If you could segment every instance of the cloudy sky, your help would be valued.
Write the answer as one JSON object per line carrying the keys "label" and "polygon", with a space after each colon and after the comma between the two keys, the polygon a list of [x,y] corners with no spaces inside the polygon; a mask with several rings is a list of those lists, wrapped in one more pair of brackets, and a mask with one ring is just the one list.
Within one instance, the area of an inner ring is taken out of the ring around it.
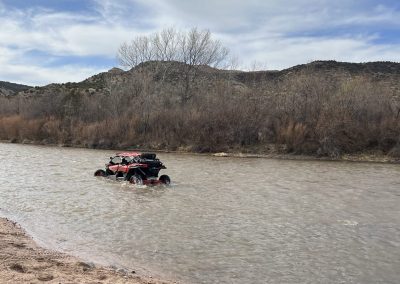
{"label": "cloudy sky", "polygon": [[35,85],[41,85],[56,82],[79,81],[96,73],[107,70],[117,65],[116,52],[121,43],[138,35],[148,34],[166,27],[185,29],[196,26],[202,29],[210,29],[214,36],[222,41],[239,59],[240,68],[245,69],[256,67],[264,69],[281,69],[315,60],[333,59],[340,61],[361,62],[383,60],[400,61],[400,0],[334,0],[167,0],[0,0],[0,80]]}

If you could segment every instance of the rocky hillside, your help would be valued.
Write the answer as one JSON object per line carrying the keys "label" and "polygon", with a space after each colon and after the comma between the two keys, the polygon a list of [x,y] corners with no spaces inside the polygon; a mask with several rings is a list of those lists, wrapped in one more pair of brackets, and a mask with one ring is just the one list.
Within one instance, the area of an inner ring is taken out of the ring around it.
{"label": "rocky hillside", "polygon": [[25,85],[13,83],[2,81],[0,81],[0,95],[3,95],[8,96],[13,95],[19,92],[25,91],[33,87]]}
{"label": "rocky hillside", "polygon": [[[202,66],[196,70],[195,79],[192,86],[199,88],[206,88],[214,86],[219,82],[224,81],[235,87],[236,92],[246,93],[256,89],[260,92],[276,92],[275,86],[285,81],[301,80],[303,75],[324,77],[333,82],[343,82],[356,78],[363,78],[371,82],[378,82],[389,87],[395,97],[400,98],[400,63],[386,62],[352,63],[329,61],[315,61],[310,63],[299,65],[279,71],[258,71],[252,72],[221,70],[206,66]],[[117,68],[113,68],[107,72],[97,74],[81,82],[60,84],[52,84],[42,87],[32,87],[5,82],[0,82],[1,93],[7,95],[19,94],[23,96],[42,95],[58,92],[65,93],[72,91],[83,94],[103,94],[110,91],[110,88],[121,88],[126,84],[134,82],[138,74],[148,73],[148,79],[157,82],[163,81],[163,89],[159,92],[167,92],[173,95],[183,88],[185,73],[185,66],[178,62],[146,62],[128,71],[124,71]]]}

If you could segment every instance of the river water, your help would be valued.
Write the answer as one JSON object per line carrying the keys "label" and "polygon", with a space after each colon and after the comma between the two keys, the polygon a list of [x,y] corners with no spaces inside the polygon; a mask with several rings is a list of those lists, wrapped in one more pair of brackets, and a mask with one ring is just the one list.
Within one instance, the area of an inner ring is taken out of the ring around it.
{"label": "river water", "polygon": [[40,244],[67,252],[99,263],[136,270],[183,283],[400,283],[400,165],[364,163],[275,160],[269,159],[221,158],[194,155],[158,154],[169,169],[162,171],[172,177],[172,187],[137,188],[127,183],[93,177],[93,172],[103,166],[113,151],[78,149],[9,144],[0,144],[0,214],[20,222]]}

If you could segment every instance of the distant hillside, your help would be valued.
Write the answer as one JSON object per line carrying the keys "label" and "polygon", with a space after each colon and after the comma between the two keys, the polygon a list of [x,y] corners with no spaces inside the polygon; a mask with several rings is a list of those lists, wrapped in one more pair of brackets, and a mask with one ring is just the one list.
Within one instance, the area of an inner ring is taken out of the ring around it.
{"label": "distant hillside", "polygon": [[10,82],[0,81],[0,96],[1,94],[6,95],[12,95],[22,91],[28,90],[29,89],[33,87],[29,86],[20,84],[12,83]]}
{"label": "distant hillside", "polygon": [[[284,81],[293,80],[300,77],[305,74],[309,76],[324,76],[335,82],[348,80],[352,78],[358,78],[363,77],[372,82],[380,82],[388,86],[393,91],[393,95],[400,98],[400,63],[388,62],[352,63],[330,61],[315,61],[310,63],[299,65],[279,71],[260,71],[246,72],[238,70],[221,70],[205,66],[200,67],[197,71],[196,78],[193,86],[209,87],[214,86],[216,82],[225,81],[236,86],[236,90],[240,92],[247,92],[255,88],[259,91],[276,92],[274,86]],[[0,83],[13,93],[18,92],[25,96],[36,95],[41,95],[57,91],[62,92],[68,92],[68,90],[73,90],[83,94],[88,93],[104,93],[111,84],[115,87],[122,88],[126,83],[134,81],[139,74],[147,73],[150,77],[149,80],[154,80],[156,83],[162,80],[164,84],[162,92],[167,92],[176,93],[178,88],[182,88],[184,81],[184,64],[177,62],[145,62],[128,71],[124,71],[118,68],[114,68],[107,72],[97,74],[81,82],[61,84],[52,84],[42,87],[37,87],[33,89],[28,86],[21,85],[4,82]]]}
{"label": "distant hillside", "polygon": [[[205,66],[200,67],[198,71],[198,78],[205,80],[228,80],[238,84],[243,84],[249,87],[268,85],[268,83],[280,81],[289,77],[295,77],[303,73],[319,75],[328,75],[340,79],[346,79],[359,76],[366,76],[374,80],[386,80],[395,87],[400,83],[398,79],[400,75],[400,63],[386,62],[352,63],[329,61],[315,61],[310,63],[299,65],[279,71],[254,71],[246,72],[238,70],[221,70]],[[124,71],[115,67],[108,72],[95,75],[74,86],[78,87],[92,84],[96,87],[104,86],[106,78],[114,77],[116,81],[124,82],[128,78],[133,76],[137,73],[148,72],[153,75],[153,80],[164,80],[173,84],[178,84],[182,82],[182,75],[184,68],[184,64],[177,62],[145,62],[128,71]]]}

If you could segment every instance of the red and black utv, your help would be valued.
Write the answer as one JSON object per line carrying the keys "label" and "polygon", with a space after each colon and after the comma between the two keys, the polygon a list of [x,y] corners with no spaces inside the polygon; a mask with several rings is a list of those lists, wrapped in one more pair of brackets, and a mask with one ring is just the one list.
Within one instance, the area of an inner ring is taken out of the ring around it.
{"label": "red and black utv", "polygon": [[125,152],[121,153],[117,153],[115,157],[110,157],[110,161],[106,165],[105,170],[101,169],[97,170],[94,174],[96,176],[115,178],[117,180],[124,180],[137,185],[153,185],[162,184],[169,185],[171,181],[168,175],[162,175],[158,178],[159,171],[166,168],[160,160],[156,158],[156,154],[152,153]]}

